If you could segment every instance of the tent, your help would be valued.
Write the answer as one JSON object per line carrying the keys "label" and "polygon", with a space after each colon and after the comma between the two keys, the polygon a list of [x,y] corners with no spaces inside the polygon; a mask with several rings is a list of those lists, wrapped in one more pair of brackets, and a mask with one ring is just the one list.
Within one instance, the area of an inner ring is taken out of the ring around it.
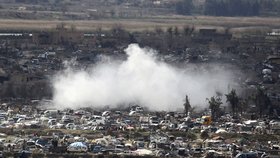
{"label": "tent", "polygon": [[71,144],[70,144],[67,149],[68,151],[79,152],[85,152],[89,149],[88,148],[83,142],[75,142]]}
{"label": "tent", "polygon": [[215,133],[217,134],[222,133],[229,133],[224,129],[218,129]]}
{"label": "tent", "polygon": [[149,155],[153,155],[153,152],[151,150],[145,149],[138,149],[135,151],[133,152],[136,153],[138,155],[142,156]]}

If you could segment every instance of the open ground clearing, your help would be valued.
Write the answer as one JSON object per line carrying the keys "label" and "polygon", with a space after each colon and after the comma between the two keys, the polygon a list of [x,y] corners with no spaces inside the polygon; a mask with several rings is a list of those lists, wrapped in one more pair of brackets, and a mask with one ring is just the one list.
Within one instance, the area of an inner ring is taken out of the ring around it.
{"label": "open ground clearing", "polygon": [[96,28],[102,28],[103,30],[107,30],[117,25],[120,25],[124,28],[130,31],[154,30],[155,27],[159,27],[164,29],[175,26],[179,27],[183,27],[187,25],[193,25],[197,27],[227,27],[231,28],[248,27],[259,27],[280,28],[280,18],[249,17],[217,17],[195,16],[176,16],[164,17],[153,17],[137,19],[110,19],[88,20],[78,20],[74,21],[68,20],[32,20],[10,19],[0,19],[0,29],[3,30],[50,30],[55,28],[59,24],[63,23],[67,26],[75,26],[76,29],[84,31],[90,31],[98,29]]}

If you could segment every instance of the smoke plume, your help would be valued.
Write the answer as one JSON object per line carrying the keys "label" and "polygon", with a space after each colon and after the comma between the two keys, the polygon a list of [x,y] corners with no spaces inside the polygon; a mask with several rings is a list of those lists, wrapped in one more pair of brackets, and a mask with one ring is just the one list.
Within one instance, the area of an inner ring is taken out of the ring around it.
{"label": "smoke plume", "polygon": [[192,106],[203,107],[207,106],[206,99],[216,94],[217,90],[222,93],[227,93],[228,86],[231,82],[231,74],[221,68],[214,67],[209,70],[199,68],[197,69],[193,66],[188,66],[183,69],[175,67],[158,60],[153,50],[149,49],[141,48],[136,44],[131,44],[125,51],[128,57],[125,61],[115,61],[110,60],[106,62],[101,62],[89,69],[85,70],[76,70],[70,67],[57,74],[53,79],[54,95],[53,101],[55,106],[60,109],[65,108],[74,108],[89,107],[100,108],[105,106],[116,107],[119,105],[125,105],[132,103],[148,107],[151,110],[177,110],[183,108],[185,95],[188,95]]}

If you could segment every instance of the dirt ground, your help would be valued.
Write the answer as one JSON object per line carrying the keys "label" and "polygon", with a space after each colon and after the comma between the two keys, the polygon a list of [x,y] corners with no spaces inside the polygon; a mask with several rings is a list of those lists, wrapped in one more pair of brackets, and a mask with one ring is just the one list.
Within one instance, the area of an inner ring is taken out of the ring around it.
{"label": "dirt ground", "polygon": [[107,30],[117,25],[120,25],[127,30],[132,31],[136,31],[153,30],[157,27],[164,29],[171,27],[177,26],[178,28],[182,28],[185,26],[195,26],[196,28],[207,27],[217,27],[223,28],[227,27],[232,28],[242,28],[246,27],[255,28],[280,28],[280,18],[256,17],[220,17],[198,16],[171,16],[165,17],[162,16],[158,17],[151,17],[136,19],[110,19],[88,20],[77,20],[73,21],[69,20],[32,20],[10,19],[0,19],[0,29],[3,30],[50,30],[56,28],[57,25],[64,23],[68,27],[74,26],[76,29],[84,31],[93,31],[98,28],[102,28],[103,30]]}

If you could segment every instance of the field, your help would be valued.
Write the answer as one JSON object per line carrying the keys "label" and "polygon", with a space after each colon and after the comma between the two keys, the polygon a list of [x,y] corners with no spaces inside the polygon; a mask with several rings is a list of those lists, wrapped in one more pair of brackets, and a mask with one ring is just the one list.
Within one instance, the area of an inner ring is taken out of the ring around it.
{"label": "field", "polygon": [[155,27],[159,27],[164,29],[176,26],[180,28],[188,25],[191,26],[195,26],[196,28],[205,27],[211,27],[226,28],[224,27],[233,28],[242,28],[246,27],[253,28],[280,28],[280,18],[251,17],[220,17],[198,16],[169,16],[167,17],[162,16],[158,17],[152,17],[133,19],[110,19],[88,20],[74,20],[76,21],[68,20],[32,20],[10,19],[0,19],[0,30],[24,30],[28,31],[33,30],[50,30],[56,28],[57,25],[64,23],[68,27],[74,26],[76,29],[84,31],[92,31],[98,28],[102,28],[103,30],[107,30],[117,25],[119,25],[126,29],[130,31],[135,31],[154,30]]}

